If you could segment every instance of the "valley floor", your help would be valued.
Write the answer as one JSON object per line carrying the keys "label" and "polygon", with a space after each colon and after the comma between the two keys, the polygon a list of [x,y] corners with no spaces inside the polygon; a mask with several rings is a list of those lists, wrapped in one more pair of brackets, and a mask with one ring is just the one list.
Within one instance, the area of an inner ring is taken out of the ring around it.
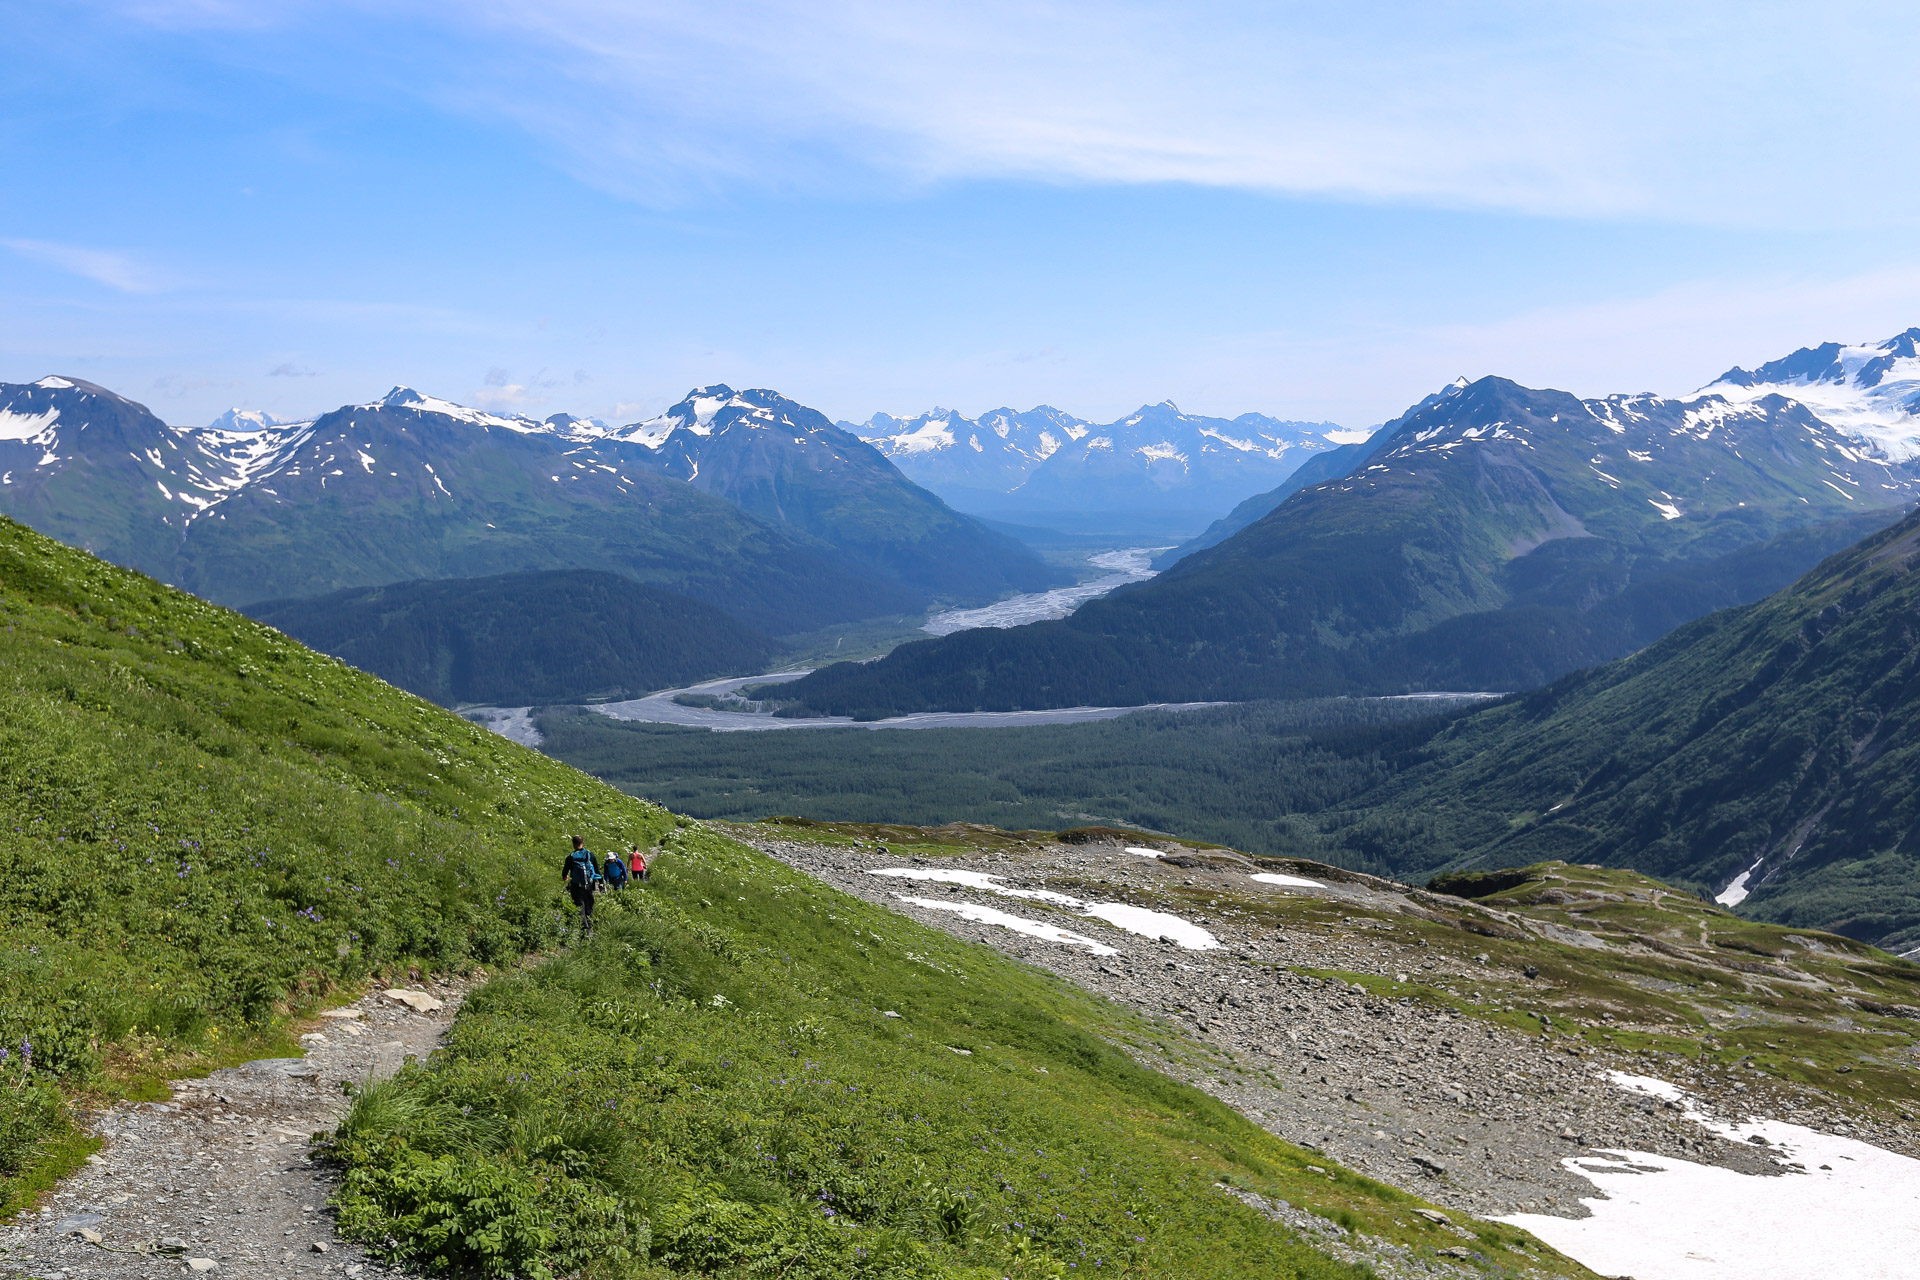
{"label": "valley floor", "polygon": [[[1223,705],[1218,703],[1156,704],[1146,706],[1084,707],[1002,712],[933,712],[896,716],[880,721],[857,721],[848,716],[777,717],[771,712],[728,711],[675,703],[678,694],[716,696],[734,693],[748,685],[775,684],[799,679],[811,672],[795,671],[768,675],[724,678],[623,701],[587,705],[585,709],[616,720],[653,723],[726,732],[818,728],[903,729],[1010,728],[1088,723],[1119,718],[1136,712],[1193,710]],[[528,707],[475,707],[462,710],[461,715],[521,744],[539,749],[544,741]]]}

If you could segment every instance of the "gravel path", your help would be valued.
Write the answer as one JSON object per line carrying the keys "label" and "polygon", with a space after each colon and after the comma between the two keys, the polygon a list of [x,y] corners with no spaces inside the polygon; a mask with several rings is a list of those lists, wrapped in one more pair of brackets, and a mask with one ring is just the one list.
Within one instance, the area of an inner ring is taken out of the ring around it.
{"label": "gravel path", "polygon": [[327,1205],[335,1175],[308,1159],[309,1137],[334,1126],[349,1104],[341,1086],[391,1074],[409,1057],[429,1054],[449,1025],[467,986],[459,981],[437,981],[408,995],[420,1010],[378,991],[315,1021],[304,1058],[262,1060],[214,1072],[204,1079],[174,1081],[171,1101],[117,1105],[92,1120],[106,1144],[84,1169],[60,1185],[38,1212],[0,1230],[0,1275],[55,1280],[153,1280],[178,1274],[247,1277],[367,1277],[398,1274],[335,1235]]}

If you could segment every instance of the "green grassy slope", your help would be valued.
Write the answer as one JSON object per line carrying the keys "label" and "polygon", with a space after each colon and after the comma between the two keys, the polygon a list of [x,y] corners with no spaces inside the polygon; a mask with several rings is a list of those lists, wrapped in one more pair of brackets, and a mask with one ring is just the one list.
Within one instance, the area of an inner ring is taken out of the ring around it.
{"label": "green grassy slope", "polygon": [[553,570],[361,588],[314,598],[266,602],[247,607],[246,613],[317,648],[443,705],[484,703],[510,705],[628,696],[762,668],[776,652],[774,642],[716,607],[611,573],[588,570]]}
{"label": "green grassy slope", "polygon": [[[280,1014],[380,968],[507,961],[561,937],[552,868],[565,833],[576,825],[595,840],[644,838],[671,823],[660,810],[624,799],[259,625],[0,520],[0,926],[9,944],[0,959],[0,1038],[9,1084],[60,1081],[77,1088],[138,1086],[140,1057],[208,1061],[266,1033]],[[21,1170],[37,1124],[20,1119],[26,1088],[1,1089],[0,1179]]]}
{"label": "green grassy slope", "polygon": [[[609,917],[593,945],[475,992],[449,1053],[363,1099],[340,1139],[346,1225],[421,1257],[527,1276],[585,1268],[593,1274],[713,1274],[758,1266],[788,1275],[1062,1275],[1090,1270],[1188,1276],[1353,1274],[1210,1186],[1227,1176],[1417,1248],[1435,1242],[1405,1196],[1338,1171],[1314,1173],[1297,1152],[1202,1096],[1137,1066],[1106,1042],[1134,1032],[1126,1016],[1047,977],[826,890],[714,834],[678,835],[651,888]],[[30,1069],[12,1056],[0,1100],[0,1175],[13,1191],[45,1161],[58,1093],[106,1095],[234,1054],[332,987],[406,964],[498,963],[565,938],[554,851],[574,828],[595,844],[661,835],[670,816],[229,613],[0,522],[0,914],[9,943],[0,972],[0,1037],[35,1046]],[[1514,1234],[1488,1226],[1480,1238],[1495,1247]]]}

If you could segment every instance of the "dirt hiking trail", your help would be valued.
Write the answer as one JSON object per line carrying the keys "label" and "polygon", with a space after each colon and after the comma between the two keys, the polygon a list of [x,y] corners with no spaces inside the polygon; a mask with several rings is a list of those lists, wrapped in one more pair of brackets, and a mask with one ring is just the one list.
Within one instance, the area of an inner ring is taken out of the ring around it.
{"label": "dirt hiking trail", "polygon": [[469,984],[436,978],[410,989],[378,990],[316,1019],[302,1058],[259,1060],[212,1072],[206,1079],[175,1080],[170,1102],[121,1103],[88,1121],[106,1146],[44,1200],[42,1208],[0,1229],[0,1277],[42,1280],[150,1280],[201,1273],[214,1277],[369,1277],[401,1274],[335,1234],[327,1202],[338,1176],[309,1158],[309,1138],[336,1125],[350,1103],[341,1086],[394,1074],[409,1057],[427,1057],[449,1027]]}

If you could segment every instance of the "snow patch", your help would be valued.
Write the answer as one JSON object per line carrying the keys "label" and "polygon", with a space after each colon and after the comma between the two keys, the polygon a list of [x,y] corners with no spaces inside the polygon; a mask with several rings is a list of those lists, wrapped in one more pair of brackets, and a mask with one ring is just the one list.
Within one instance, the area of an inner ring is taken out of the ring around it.
{"label": "snow patch", "polygon": [[[911,456],[932,453],[953,446],[955,442],[950,420],[936,419],[927,422],[915,431],[892,437],[889,441],[898,453]],[[975,449],[980,448],[976,436]]]}
{"label": "snow patch", "polygon": [[1169,940],[1185,949],[1196,950],[1219,949],[1222,945],[1216,937],[1203,927],[1171,914],[1120,903],[1094,903],[1083,908],[1085,914],[1101,919],[1122,929],[1150,939]]}
{"label": "snow patch", "polygon": [[1054,925],[1030,920],[978,904],[949,902],[895,894],[900,901],[925,908],[951,912],[970,922],[997,926],[1021,934],[1068,945],[1085,946],[1093,955],[1104,956],[1117,955],[1119,949]]}
{"label": "snow patch", "polygon": [[1211,933],[1198,925],[1171,914],[1120,903],[1090,903],[1048,890],[1023,890],[999,883],[1000,877],[972,871],[940,868],[888,868],[871,870],[868,874],[929,882],[951,883],[1002,896],[1047,902],[1109,923],[1126,931],[1154,939],[1167,939],[1187,949],[1202,950],[1218,948],[1221,944]]}
{"label": "snow patch", "polygon": [[1307,878],[1275,873],[1255,873],[1250,876],[1253,881],[1285,887],[1301,887],[1326,888],[1324,883]]}
{"label": "snow patch", "polygon": [[1763,859],[1757,861],[1750,867],[1735,877],[1714,899],[1717,904],[1730,908],[1737,906],[1749,896],[1749,879],[1759,868]]}
{"label": "snow patch", "polygon": [[76,384],[69,380],[56,376],[47,376],[32,384],[43,389],[72,389]]}
{"label": "snow patch", "polygon": [[1623,1148],[1565,1159],[1564,1166],[1591,1181],[1603,1195],[1582,1200],[1592,1215],[1581,1220],[1526,1213],[1502,1217],[1600,1273],[1649,1280],[1799,1280],[1828,1276],[1873,1280],[1920,1280],[1920,1160],[1793,1124],[1757,1118],[1736,1124],[1718,1122],[1701,1112],[1683,1091],[1666,1081],[1611,1071],[1604,1077],[1618,1088],[1680,1104],[1686,1117],[1731,1142],[1763,1139],[1783,1172],[1777,1176],[1759,1176]]}
{"label": "snow patch", "polygon": [[1677,505],[1670,503],[1665,503],[1649,498],[1649,502],[1667,521],[1682,518],[1683,513]]}
{"label": "snow patch", "polygon": [[59,411],[55,408],[50,408],[41,414],[24,414],[0,408],[0,440],[30,440],[51,428],[59,420]]}

